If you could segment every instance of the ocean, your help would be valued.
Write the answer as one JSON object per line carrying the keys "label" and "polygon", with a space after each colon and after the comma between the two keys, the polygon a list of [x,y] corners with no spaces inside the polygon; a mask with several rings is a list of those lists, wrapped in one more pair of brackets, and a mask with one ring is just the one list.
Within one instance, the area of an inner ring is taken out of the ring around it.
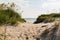
{"label": "ocean", "polygon": [[35,22],[36,20],[36,18],[23,18],[27,21],[25,22]]}

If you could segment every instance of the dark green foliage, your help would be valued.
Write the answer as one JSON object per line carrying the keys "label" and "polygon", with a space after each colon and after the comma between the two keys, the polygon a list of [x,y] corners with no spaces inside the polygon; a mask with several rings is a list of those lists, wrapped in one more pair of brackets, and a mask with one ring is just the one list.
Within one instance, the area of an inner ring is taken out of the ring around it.
{"label": "dark green foliage", "polygon": [[60,13],[53,13],[49,14],[45,14],[38,16],[37,20],[33,23],[38,23],[45,22],[43,23],[52,22],[57,18],[60,18]]}
{"label": "dark green foliage", "polygon": [[16,12],[10,8],[8,8],[4,10],[3,9],[1,10],[0,8],[0,25],[5,24],[15,25],[17,22],[25,22],[25,20],[21,18],[21,15],[20,15]]}

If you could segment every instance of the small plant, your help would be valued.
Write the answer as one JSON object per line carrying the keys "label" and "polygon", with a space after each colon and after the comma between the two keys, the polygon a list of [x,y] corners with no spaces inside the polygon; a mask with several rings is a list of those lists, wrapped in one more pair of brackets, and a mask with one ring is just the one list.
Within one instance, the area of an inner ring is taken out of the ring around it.
{"label": "small plant", "polygon": [[59,18],[60,18],[60,13],[53,13],[49,14],[45,14],[38,16],[37,20],[33,23],[39,23],[44,22],[45,23],[52,22]]}
{"label": "small plant", "polygon": [[[8,24],[13,25],[15,25],[18,21],[21,22],[25,22],[25,20],[21,18],[21,15],[20,15],[10,7],[6,6],[8,7],[2,7],[4,8],[0,9],[0,25]],[[8,9],[3,9],[6,8]],[[0,5],[2,5],[1,3]]]}

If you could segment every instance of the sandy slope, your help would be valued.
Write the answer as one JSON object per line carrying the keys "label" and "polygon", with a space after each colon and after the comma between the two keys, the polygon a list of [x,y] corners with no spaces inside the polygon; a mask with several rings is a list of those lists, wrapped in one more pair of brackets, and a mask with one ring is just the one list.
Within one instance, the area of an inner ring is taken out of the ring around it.
{"label": "sandy slope", "polygon": [[38,35],[40,35],[47,29],[51,28],[54,23],[45,23],[47,24],[43,23],[35,24],[28,22],[26,23],[21,23],[17,26],[16,27],[14,26],[4,26],[0,27],[0,39],[3,40],[37,40]]}

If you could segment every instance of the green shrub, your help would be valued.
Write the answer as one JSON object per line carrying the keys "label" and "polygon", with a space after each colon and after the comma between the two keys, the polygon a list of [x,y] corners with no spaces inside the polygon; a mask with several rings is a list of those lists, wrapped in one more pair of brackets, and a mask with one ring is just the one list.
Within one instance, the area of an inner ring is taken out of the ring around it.
{"label": "green shrub", "polygon": [[20,15],[11,8],[6,8],[8,9],[0,9],[0,25],[5,24],[15,25],[18,21],[21,22],[27,22],[25,20],[21,18],[21,15]]}
{"label": "green shrub", "polygon": [[38,23],[45,22],[43,23],[51,22],[55,21],[56,18],[60,18],[60,13],[54,13],[50,14],[45,14],[38,16],[37,20],[33,23]]}

